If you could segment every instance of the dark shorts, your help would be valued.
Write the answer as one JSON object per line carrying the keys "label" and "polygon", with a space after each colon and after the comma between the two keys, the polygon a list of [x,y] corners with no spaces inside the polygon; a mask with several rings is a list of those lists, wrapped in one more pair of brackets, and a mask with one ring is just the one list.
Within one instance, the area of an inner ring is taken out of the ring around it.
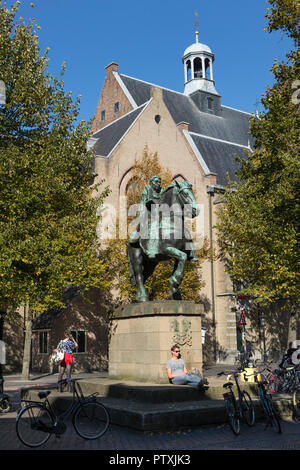
{"label": "dark shorts", "polygon": [[72,364],[74,362],[73,355],[72,353],[66,353],[64,354],[64,358],[61,362],[60,365],[62,366],[66,366],[68,364]]}

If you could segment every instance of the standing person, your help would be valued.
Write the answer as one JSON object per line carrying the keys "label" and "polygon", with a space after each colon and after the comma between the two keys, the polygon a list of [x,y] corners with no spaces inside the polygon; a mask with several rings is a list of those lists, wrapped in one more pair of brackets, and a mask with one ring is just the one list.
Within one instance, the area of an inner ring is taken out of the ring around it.
{"label": "standing person", "polygon": [[180,356],[180,348],[177,344],[172,346],[171,350],[172,358],[167,362],[166,366],[168,378],[171,380],[172,384],[179,385],[189,385],[199,390],[203,390],[203,383],[207,383],[207,380],[197,376],[189,375],[188,371],[186,368],[185,362]]}
{"label": "standing person", "polygon": [[[78,348],[78,344],[74,339],[70,331],[65,331],[65,338],[59,342],[58,348],[62,348],[64,351],[64,357],[59,366],[58,387],[58,391],[62,392],[62,387],[61,383],[59,383],[62,379],[65,371],[66,371],[67,379],[71,380],[71,373],[72,365],[74,361],[73,354],[74,348]],[[68,391],[71,391],[71,385],[69,381],[68,386]]]}

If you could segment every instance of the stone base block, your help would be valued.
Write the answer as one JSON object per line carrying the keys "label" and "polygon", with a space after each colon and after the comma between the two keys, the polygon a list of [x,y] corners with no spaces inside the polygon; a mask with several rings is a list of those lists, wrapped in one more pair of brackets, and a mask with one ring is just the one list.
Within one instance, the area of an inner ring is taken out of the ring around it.
{"label": "stone base block", "polygon": [[118,308],[114,313],[111,330],[111,339],[109,349],[109,377],[113,379],[133,380],[142,382],[169,383],[166,373],[166,361],[171,358],[170,348],[177,343],[181,348],[181,354],[189,370],[195,367],[202,371],[202,341],[201,318],[203,314],[203,306],[190,301],[153,301],[133,304]]}

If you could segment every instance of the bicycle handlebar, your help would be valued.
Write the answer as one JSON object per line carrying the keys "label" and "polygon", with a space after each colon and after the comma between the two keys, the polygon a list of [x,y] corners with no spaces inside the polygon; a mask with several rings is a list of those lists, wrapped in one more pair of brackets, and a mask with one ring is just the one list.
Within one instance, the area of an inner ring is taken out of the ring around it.
{"label": "bicycle handlebar", "polygon": [[68,378],[64,378],[66,379],[62,379],[57,382],[58,384],[65,383],[75,382],[80,380],[81,379]]}
{"label": "bicycle handlebar", "polygon": [[217,375],[219,376],[224,375],[238,375],[241,373],[237,371],[230,371],[225,373],[223,370],[221,373],[220,371]]}

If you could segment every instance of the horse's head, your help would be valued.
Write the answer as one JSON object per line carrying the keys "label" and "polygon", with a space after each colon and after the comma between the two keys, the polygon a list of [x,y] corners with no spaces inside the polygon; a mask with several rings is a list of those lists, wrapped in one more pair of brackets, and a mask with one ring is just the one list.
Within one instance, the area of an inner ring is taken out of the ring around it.
{"label": "horse's head", "polygon": [[192,187],[192,183],[184,180],[181,181],[175,180],[175,189],[178,201],[184,210],[184,214],[188,217],[193,218],[199,215],[200,211],[194,195]]}

